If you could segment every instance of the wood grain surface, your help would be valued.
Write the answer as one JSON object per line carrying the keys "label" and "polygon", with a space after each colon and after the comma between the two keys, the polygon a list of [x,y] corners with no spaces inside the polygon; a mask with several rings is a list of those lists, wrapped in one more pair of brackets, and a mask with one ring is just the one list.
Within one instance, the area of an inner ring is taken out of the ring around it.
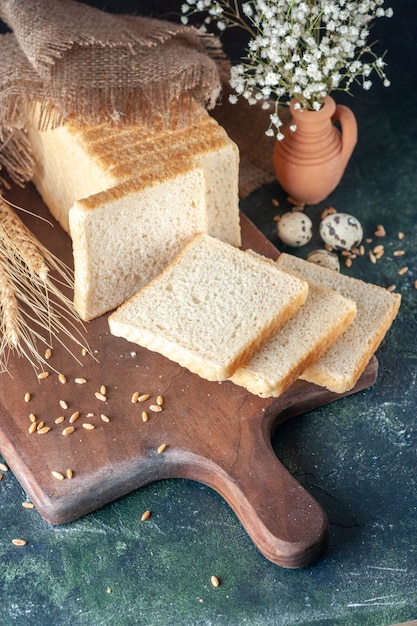
{"label": "wood grain surface", "polygon": [[[213,488],[229,503],[254,543],[268,560],[285,567],[301,567],[315,560],[326,547],[328,531],[326,515],[318,504],[281,465],[272,448],[271,435],[284,421],[342,397],[303,381],[298,381],[280,398],[262,399],[229,382],[215,383],[206,381],[159,355],[110,335],[106,315],[86,324],[86,334],[91,353],[83,357],[78,346],[73,347],[80,363],[57,344],[48,365],[49,377],[40,380],[27,360],[11,356],[8,372],[0,375],[0,451],[42,516],[51,524],[68,523],[148,483],[166,478],[185,478],[199,481]],[[35,217],[26,214],[24,220],[36,235],[66,262],[71,263],[71,243],[56,223],[53,228]],[[242,213],[241,220],[244,245],[273,258],[279,253]],[[29,186],[22,190],[12,190],[10,197],[14,202],[41,215],[48,215],[35,189]],[[377,376],[377,362],[374,357],[352,393],[372,385]],[[47,434],[29,433],[30,413],[52,428]],[[61,433],[69,424],[69,417],[76,411],[81,413],[70,436]],[[131,402],[134,392],[151,395],[145,402]],[[159,395],[163,398],[162,410],[155,412],[151,409]],[[100,399],[95,395],[103,384],[107,388],[106,399]],[[51,472],[59,472],[65,476],[63,480],[55,479]],[[58,372],[65,375],[67,383],[59,383]],[[54,422],[61,414],[66,419],[60,425]],[[85,385],[74,382],[77,377],[85,377]],[[30,402],[23,401],[27,391],[31,394]],[[66,478],[66,470],[72,470],[73,478]],[[68,404],[67,410],[60,407],[62,399]],[[100,414],[106,415],[110,421],[104,423]],[[94,429],[85,429],[85,423],[94,425]],[[143,422],[142,411],[150,417]]]}

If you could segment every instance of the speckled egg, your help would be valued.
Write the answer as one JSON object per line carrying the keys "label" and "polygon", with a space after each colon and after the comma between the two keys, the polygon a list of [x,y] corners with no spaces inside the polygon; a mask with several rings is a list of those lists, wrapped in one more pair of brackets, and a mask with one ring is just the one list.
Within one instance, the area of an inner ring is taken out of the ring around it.
{"label": "speckled egg", "polygon": [[313,229],[311,220],[305,213],[298,211],[283,213],[277,225],[277,230],[279,238],[286,244],[293,247],[299,247],[304,245],[310,241],[313,233]]}
{"label": "speckled egg", "polygon": [[332,270],[336,271],[340,271],[340,263],[339,258],[336,254],[329,251],[325,249],[319,249],[310,253],[307,257],[307,261]]}
{"label": "speckled egg", "polygon": [[350,250],[358,246],[362,240],[363,234],[363,230],[359,221],[353,216],[343,213],[334,213],[323,219],[320,225],[320,234],[324,242],[336,250]]}

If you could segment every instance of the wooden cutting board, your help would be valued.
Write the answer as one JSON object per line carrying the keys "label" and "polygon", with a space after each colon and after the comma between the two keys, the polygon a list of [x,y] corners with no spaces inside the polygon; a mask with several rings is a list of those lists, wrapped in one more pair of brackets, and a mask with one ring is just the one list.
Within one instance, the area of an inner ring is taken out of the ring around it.
{"label": "wooden cutting board", "polygon": [[[326,547],[328,528],[326,516],[318,504],[281,465],[271,446],[271,435],[285,420],[342,397],[300,380],[278,399],[262,399],[229,382],[215,383],[206,381],[164,358],[109,334],[106,315],[87,324],[87,339],[93,355],[81,356],[80,347],[74,348],[81,365],[57,344],[50,360],[49,377],[40,380],[27,360],[12,357],[9,362],[10,374],[0,374],[0,451],[41,515],[52,525],[70,522],[150,482],[166,478],[186,478],[199,481],[213,488],[229,503],[258,549],[272,562],[290,568],[304,566],[317,558]],[[71,263],[71,242],[57,224],[53,228],[31,216],[22,216],[33,232],[56,254]],[[243,214],[242,233],[244,245],[273,258],[279,253]],[[29,186],[23,190],[14,190],[9,197],[16,203],[39,214],[49,216],[37,193]],[[377,362],[374,357],[352,393],[372,385],[377,376]],[[30,412],[52,429],[46,434],[29,433]],[[70,436],[61,433],[69,424],[69,417],[78,410],[80,415]],[[132,403],[134,392],[151,395],[147,401]],[[162,411],[151,411],[159,395],[163,398]],[[106,388],[106,400],[95,396],[103,384]],[[64,374],[68,382],[59,382],[57,371]],[[51,472],[59,472],[65,476],[63,480],[56,479]],[[143,422],[142,411],[148,412],[149,421]],[[56,424],[55,418],[65,416],[64,423]],[[23,399],[28,391],[32,397],[29,403]],[[79,377],[86,378],[83,385],[74,381]],[[67,410],[60,407],[62,399],[68,404]],[[94,429],[86,430],[84,423],[92,424]],[[108,423],[101,420],[101,413],[108,417]],[[70,480],[66,475],[68,469],[74,474]]]}

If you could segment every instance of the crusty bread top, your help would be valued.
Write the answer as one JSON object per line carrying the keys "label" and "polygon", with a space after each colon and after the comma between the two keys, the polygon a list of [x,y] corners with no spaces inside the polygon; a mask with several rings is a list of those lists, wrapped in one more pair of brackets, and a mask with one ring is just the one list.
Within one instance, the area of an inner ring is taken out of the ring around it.
{"label": "crusty bread top", "polygon": [[205,112],[198,122],[185,128],[181,127],[171,130],[166,128],[157,130],[138,124],[102,125],[98,127],[90,127],[73,122],[68,123],[65,127],[65,132],[77,142],[80,150],[88,155],[109,177],[109,183],[120,182],[137,175],[138,170],[156,168],[162,164],[168,168],[175,168],[175,161],[189,159],[201,153],[207,153],[232,143],[223,128]]}
{"label": "crusty bread top", "polygon": [[317,360],[352,323],[356,315],[356,306],[353,300],[345,298],[335,291],[307,280],[309,287],[308,295],[305,303],[295,314],[252,358],[246,365],[236,371],[231,380],[235,383],[262,397],[280,396],[291,384],[297,380],[306,368]]}
{"label": "crusty bread top", "polygon": [[323,267],[288,254],[282,253],[277,260],[278,267],[305,279],[333,288],[345,297],[353,299],[356,303],[357,313],[355,320],[347,330],[325,353],[316,363],[307,368],[301,377],[306,380],[328,388],[332,391],[342,393],[353,388],[374,353],[380,344],[398,312],[402,296],[390,292],[380,287]]}
{"label": "crusty bread top", "polygon": [[239,366],[243,365],[304,302],[308,291],[307,283],[280,271],[277,267],[210,236],[202,234],[195,237],[166,269],[109,317],[109,324],[111,332],[164,355],[208,380],[224,380],[230,377]]}

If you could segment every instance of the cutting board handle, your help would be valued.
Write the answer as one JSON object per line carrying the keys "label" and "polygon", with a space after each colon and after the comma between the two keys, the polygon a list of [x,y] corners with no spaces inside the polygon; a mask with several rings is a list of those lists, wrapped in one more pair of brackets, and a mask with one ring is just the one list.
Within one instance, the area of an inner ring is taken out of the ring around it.
{"label": "cutting board handle", "polygon": [[[271,444],[270,436],[257,420],[249,420],[242,424],[238,442],[234,447],[234,456],[229,452],[226,457],[216,459],[193,455],[188,471],[183,467],[182,475],[199,481],[211,487],[225,499],[235,513],[251,539],[263,555],[274,564],[289,568],[296,568],[308,565],[314,561],[325,551],[328,541],[328,524],[326,516],[321,507],[305,489],[294,479],[277,458]],[[178,463],[176,469],[178,476]]]}

